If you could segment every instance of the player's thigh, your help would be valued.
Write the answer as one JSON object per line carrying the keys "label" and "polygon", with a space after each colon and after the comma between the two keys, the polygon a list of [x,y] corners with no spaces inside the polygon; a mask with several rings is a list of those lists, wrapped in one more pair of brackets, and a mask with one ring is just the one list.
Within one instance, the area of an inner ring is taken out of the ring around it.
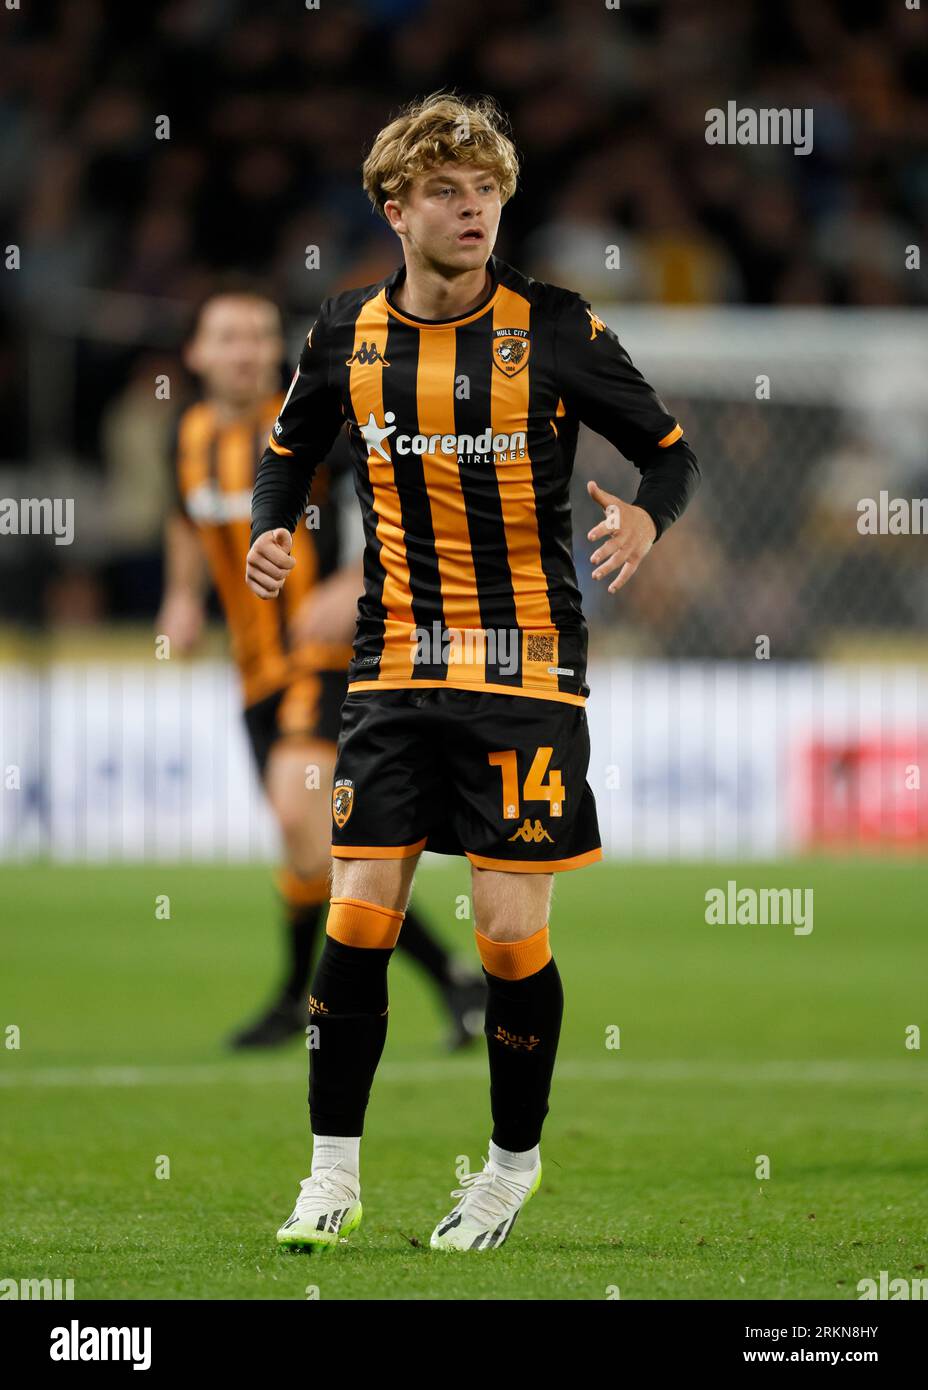
{"label": "player's thigh", "polygon": [[[561,702],[483,692],[449,691],[443,692],[442,714],[446,727],[447,760],[455,793],[452,815],[455,834],[474,867],[532,878],[579,868],[603,857],[593,794],[586,780],[590,750],[585,712],[581,706]],[[530,884],[507,894],[531,905],[544,896]]]}
{"label": "player's thigh", "polygon": [[393,691],[349,693],[343,704],[332,797],[331,851],[336,859],[371,861],[416,859],[427,843],[428,836],[441,817],[447,792],[426,713],[420,707],[419,692],[402,689]]}
{"label": "player's thigh", "polygon": [[323,860],[327,862],[329,857],[329,827],[331,798],[336,752],[334,743],[307,738],[291,737],[278,740],[270,751],[265,772],[265,789],[274,814],[288,847],[316,845]]}
{"label": "player's thigh", "polygon": [[495,941],[508,942],[521,940],[538,932],[548,923],[554,874],[508,872],[482,869],[472,865],[472,892],[476,927],[484,935]]}
{"label": "player's thigh", "polygon": [[420,853],[402,858],[368,859],[334,858],[332,862],[332,897],[349,897],[405,913]]}

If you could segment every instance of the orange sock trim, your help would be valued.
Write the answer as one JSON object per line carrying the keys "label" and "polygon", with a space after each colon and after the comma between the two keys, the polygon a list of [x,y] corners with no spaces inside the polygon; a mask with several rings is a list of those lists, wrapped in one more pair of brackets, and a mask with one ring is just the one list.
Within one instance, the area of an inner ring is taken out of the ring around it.
{"label": "orange sock trim", "polygon": [[320,904],[328,900],[330,889],[330,878],[328,870],[314,878],[306,877],[287,867],[281,867],[276,874],[276,883],[278,890],[288,906],[295,908]]}
{"label": "orange sock trim", "polygon": [[343,944],[363,948],[381,949],[395,947],[406,913],[352,898],[334,897],[331,901],[325,932]]}
{"label": "orange sock trim", "polygon": [[520,941],[506,942],[495,941],[475,929],[478,950],[483,966],[489,974],[502,979],[515,980],[525,978],[541,970],[552,957],[549,940],[549,926],[546,922],[544,927],[531,936]]}

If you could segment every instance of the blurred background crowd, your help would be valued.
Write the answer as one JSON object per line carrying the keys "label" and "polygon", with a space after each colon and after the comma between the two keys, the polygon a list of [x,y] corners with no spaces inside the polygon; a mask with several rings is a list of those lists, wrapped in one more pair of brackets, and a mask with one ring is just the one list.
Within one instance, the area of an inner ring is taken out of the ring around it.
{"label": "blurred background crowd", "polygon": [[[177,353],[188,309],[224,270],[252,273],[282,306],[295,344],[326,295],[381,279],[403,259],[396,238],[373,213],[360,185],[360,163],[375,133],[404,101],[440,87],[493,94],[508,113],[523,162],[519,192],[505,210],[496,254],[530,274],[580,291],[596,305],[897,310],[927,306],[926,280],[905,250],[925,245],[928,228],[928,22],[899,0],[624,0],[616,10],[594,0],[327,0],[314,11],[293,0],[182,0],[133,6],[113,0],[54,0],[6,14],[0,93],[0,218],[4,247],[19,247],[18,268],[6,268],[0,332],[1,495],[21,485],[20,466],[78,500],[78,540],[71,549],[0,546],[0,617],[54,625],[150,619],[160,592],[160,530],[170,491],[165,451],[174,415],[192,392]],[[668,563],[628,588],[622,610],[609,609],[610,631],[639,650],[676,655],[748,655],[765,610],[786,655],[811,655],[843,628],[916,632],[928,616],[928,598],[906,539],[861,554],[853,501],[884,486],[928,491],[923,439],[891,409],[892,439],[859,427],[826,362],[819,399],[759,402],[743,384],[702,393],[655,370],[655,383],[688,429],[707,480],[685,530],[667,537]],[[813,108],[814,144],[807,156],[783,147],[706,144],[706,112],[733,99],[742,107]],[[635,478],[586,438],[577,469],[631,496]],[[170,401],[156,398],[152,382],[165,373],[172,384]],[[590,594],[595,640],[603,595]],[[607,246],[619,247],[620,268],[607,268]],[[863,488],[840,487],[846,464]],[[319,268],[307,269],[307,247],[319,247]]]}

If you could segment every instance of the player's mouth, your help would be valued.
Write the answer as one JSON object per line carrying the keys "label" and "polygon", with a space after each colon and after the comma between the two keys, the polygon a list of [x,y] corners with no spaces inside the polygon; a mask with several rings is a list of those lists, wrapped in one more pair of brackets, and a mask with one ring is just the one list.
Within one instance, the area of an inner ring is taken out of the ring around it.
{"label": "player's mouth", "polygon": [[458,240],[461,243],[472,242],[479,242],[484,240],[484,234],[480,229],[472,228],[459,235]]}

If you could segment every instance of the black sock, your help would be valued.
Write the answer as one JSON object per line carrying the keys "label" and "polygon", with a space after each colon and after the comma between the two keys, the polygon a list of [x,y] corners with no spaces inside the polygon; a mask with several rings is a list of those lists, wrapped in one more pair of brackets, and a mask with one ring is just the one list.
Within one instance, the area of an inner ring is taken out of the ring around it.
{"label": "black sock", "polygon": [[349,947],[328,935],[313,978],[310,994],[310,1026],[318,1031],[310,1034],[309,1102],[312,1132],[318,1135],[361,1136],[372,1083],[386,1041],[388,1000],[387,969],[393,949]]}
{"label": "black sock", "polygon": [[403,950],[431,977],[442,987],[446,987],[453,982],[450,973],[451,955],[418,917],[412,908],[408,907],[406,911],[398,942],[399,948]]}
{"label": "black sock", "polygon": [[287,905],[286,946],[288,961],[288,972],[281,989],[281,995],[294,1002],[304,998],[309,981],[313,952],[319,929],[322,912],[326,902],[307,905]]}
{"label": "black sock", "polygon": [[520,980],[503,980],[484,971],[488,986],[485,1032],[488,1044],[493,1142],[503,1149],[522,1153],[539,1143],[546,1113],[563,1012],[563,989],[553,956],[541,970]]}

